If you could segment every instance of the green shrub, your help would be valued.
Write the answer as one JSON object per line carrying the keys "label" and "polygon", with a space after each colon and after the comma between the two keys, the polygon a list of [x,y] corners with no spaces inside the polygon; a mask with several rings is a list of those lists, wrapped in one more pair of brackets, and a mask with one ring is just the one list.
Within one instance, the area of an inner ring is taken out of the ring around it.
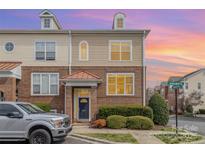
{"label": "green shrub", "polygon": [[46,112],[50,112],[51,108],[50,104],[46,103],[35,103],[35,105],[41,109]]}
{"label": "green shrub", "polygon": [[118,115],[114,115],[107,117],[107,118],[106,122],[107,120],[107,127],[109,128],[116,129],[125,128],[126,126],[126,117]]}
{"label": "green shrub", "polygon": [[194,117],[194,114],[189,112],[184,112],[183,116],[184,115],[186,117]]}
{"label": "green shrub", "polygon": [[153,112],[151,108],[147,106],[146,107],[140,106],[136,106],[137,105],[133,106],[104,106],[99,108],[98,118],[99,117],[101,119],[105,119],[109,116],[114,115],[119,115],[127,117],[130,116],[137,116],[137,115],[141,116],[145,116],[151,119],[153,119]]}
{"label": "green shrub", "polygon": [[151,97],[151,98],[149,102],[149,106],[152,108],[154,117],[153,120],[155,124],[162,125],[166,125],[168,123],[169,119],[169,113],[168,106],[164,99],[157,93],[155,94]]}
{"label": "green shrub", "polygon": [[153,128],[154,126],[154,125],[153,121],[149,118],[142,116],[130,116],[132,117],[128,117],[127,120],[127,128],[132,129],[137,129],[148,130]]}
{"label": "green shrub", "polygon": [[193,109],[192,105],[187,105],[186,108],[186,112],[191,113],[193,113]]}
{"label": "green shrub", "polygon": [[205,109],[199,109],[199,113],[201,114],[205,114]]}

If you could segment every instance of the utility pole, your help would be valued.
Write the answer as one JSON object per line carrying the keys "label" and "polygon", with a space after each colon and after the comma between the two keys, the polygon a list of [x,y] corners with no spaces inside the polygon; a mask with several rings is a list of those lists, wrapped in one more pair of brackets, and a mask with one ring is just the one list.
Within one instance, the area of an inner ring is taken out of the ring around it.
{"label": "utility pole", "polygon": [[178,135],[178,88],[175,88],[175,110],[176,124],[176,135]]}

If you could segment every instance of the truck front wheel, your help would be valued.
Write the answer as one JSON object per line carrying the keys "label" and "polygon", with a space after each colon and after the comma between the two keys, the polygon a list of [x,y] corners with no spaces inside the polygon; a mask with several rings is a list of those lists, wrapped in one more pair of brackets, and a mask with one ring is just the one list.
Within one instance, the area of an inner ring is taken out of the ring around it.
{"label": "truck front wheel", "polygon": [[29,143],[32,144],[50,144],[52,141],[51,136],[47,130],[43,129],[37,129],[35,130],[30,134],[29,139]]}

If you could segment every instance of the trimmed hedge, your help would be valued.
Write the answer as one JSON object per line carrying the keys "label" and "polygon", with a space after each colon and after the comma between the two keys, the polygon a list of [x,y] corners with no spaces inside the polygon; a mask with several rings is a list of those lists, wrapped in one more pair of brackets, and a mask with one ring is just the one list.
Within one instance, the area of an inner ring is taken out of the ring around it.
{"label": "trimmed hedge", "polygon": [[35,105],[41,109],[46,112],[50,112],[51,108],[50,104],[44,103],[35,103]]}
{"label": "trimmed hedge", "polygon": [[131,116],[133,117],[128,117],[127,120],[127,128],[132,129],[137,129],[148,130],[153,128],[154,126],[154,125],[153,121],[149,118],[142,116]]}
{"label": "trimmed hedge", "polygon": [[201,114],[205,114],[205,109],[199,109],[199,113]]}
{"label": "trimmed hedge", "polygon": [[106,122],[107,120],[107,127],[109,128],[116,129],[125,128],[126,126],[126,117],[118,115],[114,115],[107,117],[107,118]]}
{"label": "trimmed hedge", "polygon": [[151,98],[149,102],[149,106],[152,108],[154,117],[153,120],[155,124],[162,125],[164,126],[167,125],[167,124],[169,120],[169,111],[168,106],[164,99],[157,93],[155,93]]}
{"label": "trimmed hedge", "polygon": [[140,106],[104,106],[99,108],[99,112],[98,115],[100,119],[105,119],[109,116],[114,115],[119,115],[127,117],[130,116],[138,116],[136,115],[142,116],[149,117],[147,118],[153,119],[153,112],[151,108],[147,106],[146,107]]}

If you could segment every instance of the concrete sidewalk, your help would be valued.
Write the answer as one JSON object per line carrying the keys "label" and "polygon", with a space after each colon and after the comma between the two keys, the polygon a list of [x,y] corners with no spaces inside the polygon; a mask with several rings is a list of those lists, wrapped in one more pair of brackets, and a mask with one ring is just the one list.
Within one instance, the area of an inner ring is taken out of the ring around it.
{"label": "concrete sidewalk", "polygon": [[90,128],[87,126],[73,126],[72,134],[76,134],[91,133],[107,133],[126,134],[128,133],[133,135],[138,141],[141,144],[165,144],[162,141],[155,137],[154,138],[154,134],[164,133],[168,133],[164,131],[160,131],[144,130],[136,130],[120,129],[106,129],[108,128],[98,129]]}

